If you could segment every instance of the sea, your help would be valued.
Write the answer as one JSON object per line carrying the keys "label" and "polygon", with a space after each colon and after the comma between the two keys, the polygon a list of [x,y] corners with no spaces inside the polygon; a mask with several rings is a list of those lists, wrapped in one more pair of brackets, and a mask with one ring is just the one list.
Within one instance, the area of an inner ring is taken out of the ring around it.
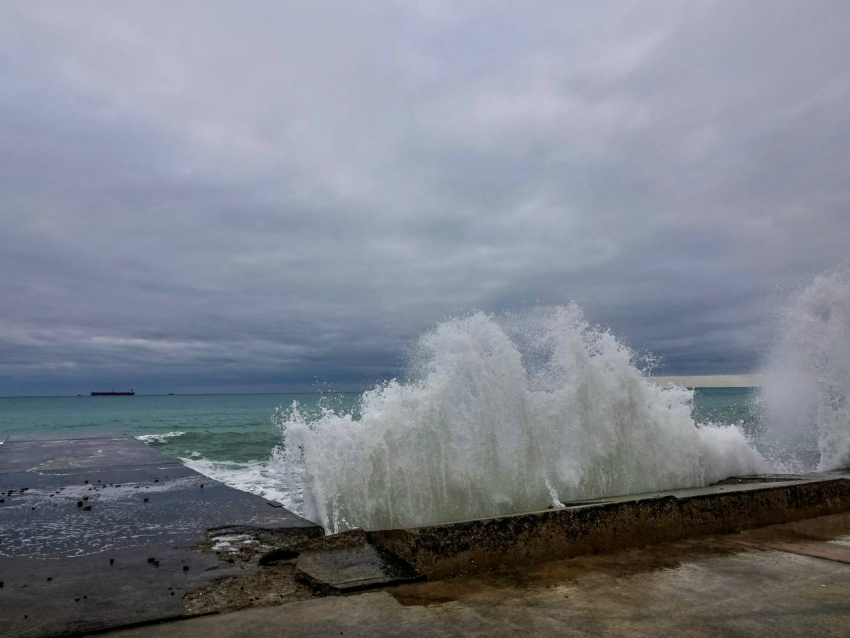
{"label": "sea", "polygon": [[[47,435],[63,437],[94,433],[127,433],[167,455],[177,459],[201,473],[236,488],[274,499],[288,500],[288,491],[272,453],[282,442],[281,415],[296,404],[303,418],[310,420],[328,410],[358,418],[362,394],[349,393],[154,395],[138,395],[130,397],[0,397],[0,441],[11,435]],[[695,422],[738,426],[754,437],[758,421],[756,417],[757,390],[753,388],[696,388],[694,394],[692,413]]]}

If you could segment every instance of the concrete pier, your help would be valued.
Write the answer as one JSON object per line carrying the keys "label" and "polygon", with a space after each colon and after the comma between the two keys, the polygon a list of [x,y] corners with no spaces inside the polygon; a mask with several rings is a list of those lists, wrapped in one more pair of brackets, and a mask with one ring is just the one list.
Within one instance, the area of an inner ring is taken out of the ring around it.
{"label": "concrete pier", "polygon": [[[80,636],[120,628],[123,636],[199,636],[360,635],[364,636],[507,635],[532,632],[544,635],[847,635],[850,617],[850,472],[815,475],[742,477],[715,486],[572,503],[567,508],[409,529],[373,531],[352,530],[332,536],[274,502],[227,487],[195,472],[127,435],[67,438],[12,438],[0,447],[0,637]],[[215,619],[186,618],[217,613]]]}
{"label": "concrete pier", "polygon": [[129,436],[95,436],[66,439],[10,437],[0,449],[0,636],[48,636],[77,635],[109,628],[184,616],[181,601],[184,595],[214,580],[246,572],[215,555],[191,549],[209,538],[210,531],[235,534],[246,528],[299,538],[323,536],[322,529],[270,501],[226,486],[201,475]]}

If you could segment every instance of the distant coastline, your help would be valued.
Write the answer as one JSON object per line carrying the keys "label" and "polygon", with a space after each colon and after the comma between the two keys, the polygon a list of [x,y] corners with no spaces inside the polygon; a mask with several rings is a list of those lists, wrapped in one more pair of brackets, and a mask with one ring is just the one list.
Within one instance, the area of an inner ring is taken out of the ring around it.
{"label": "distant coastline", "polygon": [[761,387],[762,382],[760,374],[742,374],[740,375],[699,375],[687,376],[683,375],[673,376],[655,376],[649,377],[652,381],[661,385],[672,383],[690,388],[720,388],[724,387],[735,388]]}

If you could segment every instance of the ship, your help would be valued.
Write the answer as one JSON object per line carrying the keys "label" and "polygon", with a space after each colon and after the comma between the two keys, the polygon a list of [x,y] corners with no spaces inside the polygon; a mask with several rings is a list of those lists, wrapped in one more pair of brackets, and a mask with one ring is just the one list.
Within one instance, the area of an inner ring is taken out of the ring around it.
{"label": "ship", "polygon": [[119,391],[117,392],[113,390],[112,391],[104,392],[92,391],[91,394],[92,397],[99,396],[134,396],[135,392],[131,389],[130,391]]}

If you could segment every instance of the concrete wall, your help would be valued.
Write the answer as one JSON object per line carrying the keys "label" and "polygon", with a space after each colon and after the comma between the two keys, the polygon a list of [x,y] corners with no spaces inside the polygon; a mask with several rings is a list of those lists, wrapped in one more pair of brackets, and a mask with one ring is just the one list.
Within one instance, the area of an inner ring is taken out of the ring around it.
{"label": "concrete wall", "polygon": [[506,566],[615,550],[683,539],[700,535],[727,533],[850,510],[850,479],[825,477],[819,480],[681,490],[650,497],[634,497],[555,510],[409,529],[374,531],[367,534],[369,542],[400,557],[430,578],[442,578]]}

